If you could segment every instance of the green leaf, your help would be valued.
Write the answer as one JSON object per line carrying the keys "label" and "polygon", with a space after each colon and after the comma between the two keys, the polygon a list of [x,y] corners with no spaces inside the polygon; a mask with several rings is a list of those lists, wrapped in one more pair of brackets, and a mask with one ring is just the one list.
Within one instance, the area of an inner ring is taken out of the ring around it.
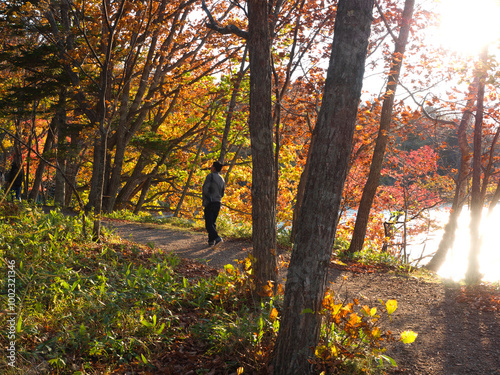
{"label": "green leaf", "polygon": [[392,358],[388,356],[384,355],[381,355],[379,356],[381,360],[384,360],[390,363],[392,366],[397,367],[397,365],[396,361]]}
{"label": "green leaf", "polygon": [[79,332],[80,336],[84,336],[86,332],[86,328],[84,324],[82,323],[79,328]]}
{"label": "green leaf", "polygon": [[146,327],[149,328],[154,327],[154,325],[146,320],[141,314],[140,321],[140,323]]}
{"label": "green leaf", "polygon": [[159,335],[162,333],[165,327],[165,323],[162,323],[158,330],[156,330],[156,334]]}
{"label": "green leaf", "polygon": [[60,282],[63,287],[67,290],[70,290],[70,286],[66,281],[62,280]]}
{"label": "green leaf", "polygon": [[79,285],[80,280],[76,280],[72,285],[71,290],[72,293]]}
{"label": "green leaf", "polygon": [[16,326],[16,333],[20,333],[22,328],[22,315],[19,315],[18,320]]}

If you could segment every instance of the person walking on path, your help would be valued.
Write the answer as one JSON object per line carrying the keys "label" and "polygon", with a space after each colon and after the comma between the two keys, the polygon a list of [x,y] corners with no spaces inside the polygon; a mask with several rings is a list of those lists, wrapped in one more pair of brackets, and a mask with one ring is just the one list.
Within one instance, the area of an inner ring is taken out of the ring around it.
{"label": "person walking on path", "polygon": [[13,161],[10,169],[7,175],[6,182],[7,189],[10,189],[15,197],[16,202],[21,200],[21,192],[22,184],[24,176],[23,168],[19,166],[17,162]]}
{"label": "person walking on path", "polygon": [[220,210],[222,197],[224,196],[225,188],[225,182],[222,176],[219,174],[223,165],[216,160],[211,167],[211,173],[207,175],[203,185],[202,192],[204,212],[205,226],[208,233],[208,242],[209,246],[217,247],[222,241],[222,239],[217,232],[216,227],[216,221]]}

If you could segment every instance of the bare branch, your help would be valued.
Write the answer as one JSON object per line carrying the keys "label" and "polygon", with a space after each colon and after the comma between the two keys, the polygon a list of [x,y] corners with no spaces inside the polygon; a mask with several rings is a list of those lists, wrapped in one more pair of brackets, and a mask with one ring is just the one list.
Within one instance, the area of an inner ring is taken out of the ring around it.
{"label": "bare branch", "polygon": [[395,42],[396,42],[398,38],[396,37],[392,31],[388,22],[383,13],[378,1],[375,1],[375,5],[386,27],[388,32],[391,36]]}

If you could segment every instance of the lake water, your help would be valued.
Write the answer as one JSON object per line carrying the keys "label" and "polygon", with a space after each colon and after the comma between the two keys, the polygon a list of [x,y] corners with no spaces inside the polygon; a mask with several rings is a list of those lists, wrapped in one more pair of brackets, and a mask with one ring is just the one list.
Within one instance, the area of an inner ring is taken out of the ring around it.
{"label": "lake water", "polygon": [[[480,272],[484,274],[483,281],[491,282],[500,281],[500,206],[498,206],[489,217],[486,217],[486,208],[484,211],[481,227],[481,232],[483,236],[483,245],[479,256],[480,268]],[[464,279],[467,268],[470,240],[469,232],[470,212],[467,207],[464,207],[460,216],[454,244],[453,248],[448,253],[446,261],[438,272],[440,276],[458,281]],[[443,233],[443,229],[434,231],[428,235],[415,239],[408,248],[410,255],[410,259],[418,259],[422,253],[425,255],[434,253],[437,249]],[[449,212],[444,209],[436,209],[431,212],[431,217],[444,226],[448,220]],[[419,264],[424,264],[431,259],[427,258]]]}

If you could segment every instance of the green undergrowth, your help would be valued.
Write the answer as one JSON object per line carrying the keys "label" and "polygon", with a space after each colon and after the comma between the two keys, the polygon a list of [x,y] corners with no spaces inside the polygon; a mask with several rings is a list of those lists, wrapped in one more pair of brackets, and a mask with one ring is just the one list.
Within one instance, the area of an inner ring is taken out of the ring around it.
{"label": "green undergrowth", "polygon": [[[122,240],[105,232],[100,243],[91,242],[89,235],[84,235],[82,217],[67,217],[57,210],[45,215],[33,207],[4,203],[0,208],[0,257],[5,274],[0,281],[4,309],[0,323],[3,328],[0,344],[12,350],[0,359],[0,373],[5,374],[47,373],[52,374],[164,373],[265,374],[279,328],[282,294],[259,303],[253,299],[251,263],[247,258],[239,269],[228,265],[224,272],[214,275],[200,265],[182,263],[178,257],[153,248]],[[377,326],[379,312],[388,307],[384,301],[379,311],[353,303],[337,302],[330,293],[324,305],[325,326],[314,364],[320,374],[357,373],[379,373],[384,366],[391,365],[391,359],[384,356],[383,342],[389,338]]]}

